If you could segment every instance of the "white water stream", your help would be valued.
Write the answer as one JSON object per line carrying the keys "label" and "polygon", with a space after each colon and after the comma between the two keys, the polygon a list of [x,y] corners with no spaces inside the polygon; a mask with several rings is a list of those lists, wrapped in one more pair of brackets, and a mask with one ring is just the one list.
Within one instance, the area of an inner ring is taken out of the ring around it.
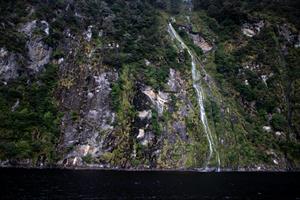
{"label": "white water stream", "polygon": [[200,73],[197,69],[196,66],[196,62],[197,64],[195,57],[192,52],[188,47],[183,41],[174,28],[170,22],[169,25],[169,32],[180,44],[182,48],[187,50],[191,58],[192,69],[192,72],[193,86],[195,90],[197,95],[197,99],[200,110],[200,118],[203,125],[209,146],[209,153],[205,167],[209,167],[208,166],[213,155],[215,152],[218,165],[218,171],[220,167],[220,161],[219,154],[216,149],[213,137],[210,129],[208,123],[204,107],[204,101],[203,90],[200,81]]}

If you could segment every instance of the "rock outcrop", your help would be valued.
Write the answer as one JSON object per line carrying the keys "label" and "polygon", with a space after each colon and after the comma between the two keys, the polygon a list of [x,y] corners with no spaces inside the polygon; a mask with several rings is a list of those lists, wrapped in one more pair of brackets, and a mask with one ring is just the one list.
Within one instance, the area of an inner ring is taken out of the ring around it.
{"label": "rock outcrop", "polygon": [[31,69],[33,73],[37,73],[42,71],[43,70],[45,65],[49,63],[51,54],[52,52],[52,48],[43,43],[42,38],[34,38],[29,41],[26,46],[27,46],[28,51],[29,63],[28,69]]}
{"label": "rock outcrop", "polygon": [[150,87],[145,87],[145,89],[143,89],[143,93],[148,96],[148,97],[157,110],[157,111],[161,116],[166,106],[166,105],[168,101],[168,94],[161,91],[156,92]]}
{"label": "rock outcrop", "polygon": [[249,37],[253,37],[258,34],[259,34],[261,30],[265,25],[263,21],[260,21],[256,23],[251,24],[253,23],[247,23],[243,24],[242,28],[241,29],[243,34]]}
{"label": "rock outcrop", "polygon": [[33,74],[37,73],[41,71],[42,71],[44,66],[49,63],[51,54],[52,52],[52,48],[47,45],[43,42],[43,35],[39,35],[35,34],[35,31],[40,30],[44,31],[45,35],[49,35],[49,24],[45,21],[40,21],[34,20],[25,24],[20,28],[20,32],[23,32],[29,39],[26,44],[26,47],[28,51],[28,58],[29,58],[28,62],[29,66],[27,68],[31,70]]}
{"label": "rock outcrop", "polygon": [[1,81],[5,82],[5,83],[11,79],[14,79],[18,77],[18,70],[20,70],[20,64],[18,63],[19,59],[20,61],[21,55],[7,51],[5,48],[1,48],[0,51],[0,77]]}
{"label": "rock outcrop", "polygon": [[[63,160],[59,162],[66,166],[80,166],[84,164],[81,160],[90,155],[91,159],[96,159],[104,153],[103,142],[113,130],[113,125],[115,121],[115,115],[112,111],[110,105],[110,97],[111,85],[117,78],[117,74],[113,72],[105,72],[98,75],[93,75],[87,84],[87,90],[81,91],[78,95],[77,103],[75,103],[73,98],[76,93],[77,88],[71,89],[63,98],[64,104],[72,109],[68,112],[66,112],[62,120],[62,130],[64,134],[63,139],[62,148],[65,149],[72,148],[72,150],[66,153]],[[84,103],[84,106],[79,104]],[[78,108],[73,106],[78,105]]]}
{"label": "rock outcrop", "polygon": [[[31,74],[35,74],[41,72],[44,68],[44,66],[50,62],[50,58],[52,53],[52,48],[45,44],[43,40],[44,36],[49,34],[49,24],[45,21],[40,21],[34,20],[27,23],[21,25],[18,31],[23,34],[27,37],[26,50],[22,56],[20,53],[12,52],[8,51],[5,47],[1,47],[0,52],[0,80],[7,82],[10,80],[18,78],[20,74],[25,73]],[[36,31],[39,30],[43,30],[46,35],[39,35]]]}
{"label": "rock outcrop", "polygon": [[212,50],[213,48],[213,46],[208,42],[199,34],[190,33],[190,35],[195,45],[196,45],[200,48],[201,48],[204,53],[206,53]]}

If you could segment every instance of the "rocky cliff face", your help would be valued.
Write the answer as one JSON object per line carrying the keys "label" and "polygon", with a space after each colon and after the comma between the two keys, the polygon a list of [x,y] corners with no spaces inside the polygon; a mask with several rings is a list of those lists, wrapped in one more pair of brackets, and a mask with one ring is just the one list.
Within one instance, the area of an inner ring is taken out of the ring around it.
{"label": "rocky cliff face", "polygon": [[[205,11],[193,12],[190,1],[182,3],[181,9],[175,17],[168,9],[168,4],[146,1],[65,1],[42,3],[27,1],[13,5],[9,2],[1,4],[1,32],[4,38],[0,40],[0,118],[3,122],[0,126],[0,156],[1,166],[41,166],[152,169],[245,170],[275,170],[298,169],[299,138],[298,115],[297,105],[299,78],[288,79],[291,72],[286,72],[283,67],[293,69],[297,73],[299,37],[299,31],[290,23],[276,23],[263,16],[257,20],[245,20],[236,27],[229,25],[235,32],[231,35],[226,32],[227,25],[210,18]],[[20,10],[21,3],[25,10]],[[170,33],[170,26],[175,28]]]}
{"label": "rocky cliff face", "polygon": [[1,48],[0,53],[1,51],[1,69],[0,74],[1,72],[1,78],[4,84],[6,84],[10,79],[14,79],[18,77],[18,71],[19,67],[17,62],[18,58],[18,55],[8,52],[5,48]]}
{"label": "rocky cliff face", "polygon": [[[45,65],[49,63],[52,51],[52,48],[47,45],[42,41],[44,36],[49,34],[49,27],[48,23],[44,21],[40,22],[36,20],[22,24],[18,24],[20,27],[18,31],[19,33],[24,35],[27,39],[25,47],[24,46],[25,52],[19,53],[11,52],[3,47],[1,49],[1,67],[0,65],[1,71],[0,76],[2,80],[6,82],[17,78],[23,73],[31,74],[33,75],[43,70]],[[45,34],[39,35],[36,33],[41,30],[45,31]],[[46,27],[42,27],[46,24]]]}

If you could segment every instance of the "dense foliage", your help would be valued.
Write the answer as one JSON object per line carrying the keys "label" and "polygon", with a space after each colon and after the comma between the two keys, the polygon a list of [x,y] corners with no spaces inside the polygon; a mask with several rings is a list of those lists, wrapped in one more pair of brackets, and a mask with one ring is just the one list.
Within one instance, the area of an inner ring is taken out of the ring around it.
{"label": "dense foliage", "polygon": [[[233,1],[229,0],[225,1],[209,1],[195,0],[193,3],[196,10],[205,10],[209,17],[215,20],[206,20],[209,26],[217,35],[217,49],[215,53],[215,61],[217,72],[222,76],[218,76],[218,83],[223,84],[222,79],[226,80],[239,94],[241,104],[249,114],[247,121],[252,124],[250,132],[252,132],[248,137],[252,140],[254,145],[274,145],[297,158],[294,149],[296,140],[300,137],[297,116],[299,116],[300,111],[294,99],[299,99],[300,95],[297,89],[299,80],[299,75],[295,70],[299,71],[299,48],[297,48],[287,40],[287,36],[281,33],[283,24],[288,24],[292,27],[299,28],[299,13],[300,6],[298,1],[249,1],[245,0]],[[269,139],[258,136],[253,129],[255,129],[264,134],[260,126],[270,124],[274,131],[286,133],[287,142]],[[241,28],[244,23],[254,23],[264,19],[265,25],[260,33],[251,38],[241,35]],[[269,76],[266,81],[262,80],[265,75]],[[293,33],[297,36],[297,31]],[[299,155],[299,149],[297,151]]]}
{"label": "dense foliage", "polygon": [[[181,50],[167,33],[167,25],[171,20],[174,27],[208,73],[201,71],[201,80],[205,93],[205,107],[212,133],[216,135],[216,141],[224,167],[248,166],[254,163],[272,163],[273,151],[286,157],[292,166],[299,157],[300,121],[300,80],[299,65],[300,50],[294,45],[300,26],[300,6],[298,1],[286,0],[195,0],[191,1],[169,0],[82,0],[78,1],[60,0],[46,0],[8,1],[0,0],[0,47],[21,57],[20,68],[17,79],[0,83],[0,160],[32,160],[33,165],[41,163],[55,163],[59,158],[57,149],[62,135],[60,131],[61,120],[59,96],[55,94],[65,90],[75,89],[73,94],[80,96],[83,92],[80,84],[91,84],[92,77],[106,71],[117,73],[119,78],[111,84],[110,101],[107,105],[111,107],[115,115],[114,128],[107,143],[108,149],[97,161],[123,167],[144,165],[153,167],[157,164],[164,167],[185,165],[191,167],[199,166],[205,162],[208,146],[198,112],[197,98],[193,88],[190,69],[190,56],[186,50]],[[153,137],[154,144],[142,145],[141,140],[137,138],[137,120],[138,110],[134,100],[144,86],[150,86],[155,94],[162,91],[169,95],[168,110],[160,114],[152,106],[151,115],[146,128]],[[53,50],[50,61],[42,72],[33,75],[26,67],[28,60],[28,42],[31,38],[20,31],[20,25],[33,20],[44,20],[50,23],[49,35],[37,30],[32,37],[38,37]],[[183,91],[170,91],[167,85],[171,68],[178,72],[175,77]],[[196,44],[191,36],[191,32],[200,36],[212,45],[212,50],[206,53]],[[250,26],[263,21],[263,26],[252,37],[248,37],[241,31],[245,24]],[[78,105],[78,110],[71,110],[71,120],[77,122],[81,120],[83,105]],[[88,154],[82,157],[83,163],[92,164],[96,159]],[[84,38],[89,27],[92,33],[90,41]],[[75,82],[80,76],[86,76],[86,80]],[[66,64],[58,64],[63,57]],[[289,42],[286,35],[294,37]],[[189,10],[191,3],[195,11]],[[177,132],[186,131],[186,135]],[[182,156],[184,161],[178,162]],[[184,108],[181,104],[188,104]]]}
{"label": "dense foliage", "polygon": [[59,132],[59,115],[54,98],[53,97],[57,79],[57,66],[53,65],[48,65],[45,72],[38,78],[34,78],[29,81],[24,77],[5,86],[0,86],[0,121],[0,135],[1,139],[0,146],[0,159],[22,159],[33,158],[34,164],[37,162],[46,162],[50,163],[56,160],[56,145],[58,144]]}
{"label": "dense foliage", "polygon": [[207,10],[208,14],[213,17],[217,18],[219,21],[232,20],[236,22],[241,22],[249,17],[249,13],[256,12],[268,12],[272,11],[279,17],[285,17],[293,23],[299,27],[300,26],[299,21],[300,17],[299,14],[300,9],[300,5],[299,1],[287,0],[224,0],[194,0],[193,3],[195,9],[203,9]]}

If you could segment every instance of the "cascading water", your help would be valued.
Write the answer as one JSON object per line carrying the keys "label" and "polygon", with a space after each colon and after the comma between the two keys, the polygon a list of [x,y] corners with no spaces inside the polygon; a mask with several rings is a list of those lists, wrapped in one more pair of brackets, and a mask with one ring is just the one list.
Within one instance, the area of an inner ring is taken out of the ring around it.
{"label": "cascading water", "polygon": [[220,167],[220,161],[219,154],[216,149],[211,131],[209,127],[204,107],[204,100],[203,91],[202,87],[200,83],[200,74],[196,67],[196,61],[195,57],[192,52],[188,47],[183,41],[174,28],[170,22],[169,24],[169,32],[180,44],[182,48],[187,50],[191,58],[192,70],[192,72],[193,86],[195,90],[197,95],[197,99],[200,110],[200,118],[203,125],[206,136],[208,141],[209,147],[209,153],[206,164],[206,167],[208,167],[210,161],[213,154],[214,153],[216,154],[216,158],[218,163],[218,171]]}

